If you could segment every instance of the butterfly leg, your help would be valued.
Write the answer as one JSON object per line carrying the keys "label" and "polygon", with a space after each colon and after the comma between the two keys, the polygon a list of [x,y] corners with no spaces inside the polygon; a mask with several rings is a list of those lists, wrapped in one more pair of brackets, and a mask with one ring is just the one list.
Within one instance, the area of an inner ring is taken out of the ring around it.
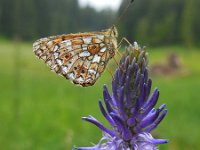
{"label": "butterfly leg", "polygon": [[120,48],[122,44],[122,42],[124,42],[128,43],[131,47],[132,45],[128,40],[126,37],[123,37],[120,41],[117,47],[117,51],[116,49],[117,53],[121,56],[120,57],[122,56],[120,52],[119,51]]}
{"label": "butterfly leg", "polygon": [[112,70],[108,67],[107,69],[112,78],[113,81],[114,77]]}
{"label": "butterfly leg", "polygon": [[[120,52],[119,53],[120,46],[121,48],[122,42],[123,42],[127,43],[129,46],[133,46],[128,40],[126,37],[123,37],[120,41],[117,47],[117,50],[116,51],[120,57],[121,59],[122,56]],[[114,60],[118,67],[120,67],[121,70],[125,70],[122,68],[121,68],[119,64],[115,58],[114,59]]]}
{"label": "butterfly leg", "polygon": [[119,67],[119,64],[115,57],[113,57],[114,62],[116,63],[117,67]]}
{"label": "butterfly leg", "polygon": [[128,40],[126,37],[123,37],[120,41],[118,45],[118,49],[119,47],[120,49],[122,42],[125,42],[128,43],[131,47],[132,45]]}

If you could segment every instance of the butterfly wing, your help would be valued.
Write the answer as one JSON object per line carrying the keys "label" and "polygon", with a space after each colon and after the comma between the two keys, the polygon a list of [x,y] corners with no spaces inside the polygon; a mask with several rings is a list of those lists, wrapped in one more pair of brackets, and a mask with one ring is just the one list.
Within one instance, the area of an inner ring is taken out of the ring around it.
{"label": "butterfly wing", "polygon": [[83,86],[89,86],[93,85],[100,76],[105,69],[108,62],[114,55],[116,47],[116,38],[112,36],[110,30],[103,32],[99,32],[81,33],[64,35],[56,36],[52,36],[47,38],[43,38],[36,41],[33,45],[33,50],[36,56],[43,60],[52,70],[70,80],[74,83]]}

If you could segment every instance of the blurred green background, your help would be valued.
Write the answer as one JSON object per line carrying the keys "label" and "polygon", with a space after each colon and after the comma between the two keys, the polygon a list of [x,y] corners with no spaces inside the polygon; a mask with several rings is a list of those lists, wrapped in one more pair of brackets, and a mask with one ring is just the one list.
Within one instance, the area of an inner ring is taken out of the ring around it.
{"label": "blurred green background", "polygon": [[[97,143],[101,136],[101,131],[94,126],[81,120],[81,116],[87,116],[91,114],[101,121],[107,124],[102,116],[98,107],[98,100],[102,98],[102,87],[104,83],[110,87],[112,78],[107,70],[94,86],[86,88],[75,86],[68,81],[54,73],[41,61],[36,58],[32,51],[32,44],[37,38],[58,34],[91,31],[104,29],[110,27],[125,6],[128,0],[123,1],[118,11],[114,11],[107,9],[101,11],[97,11],[93,8],[89,7],[80,8],[77,0],[0,0],[0,149],[5,150],[46,150],[65,149],[70,150],[73,145],[80,146],[88,146],[92,143]],[[163,103],[167,103],[168,114],[158,127],[153,133],[157,138],[166,138],[170,140],[169,144],[159,146],[161,150],[196,150],[200,149],[199,143],[200,141],[200,97],[199,93],[200,89],[200,20],[198,15],[200,14],[200,0],[136,0],[119,23],[120,37],[125,36],[131,41],[137,41],[142,45],[146,45],[148,50],[151,76],[153,80],[153,88],[158,87],[161,92],[158,105]],[[115,62],[111,60],[108,67],[111,68],[116,68]],[[125,50],[122,47],[121,54]]]}

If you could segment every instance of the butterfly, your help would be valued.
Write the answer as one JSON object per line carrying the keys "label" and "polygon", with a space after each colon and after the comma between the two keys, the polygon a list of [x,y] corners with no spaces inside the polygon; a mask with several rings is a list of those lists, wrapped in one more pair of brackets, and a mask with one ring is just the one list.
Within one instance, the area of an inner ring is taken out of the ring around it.
{"label": "butterfly", "polygon": [[70,34],[65,34],[56,36],[52,36],[40,39],[34,42],[33,47],[33,51],[37,57],[45,62],[49,66],[51,70],[55,71],[57,74],[61,75],[67,79],[68,79],[74,83],[84,87],[91,86],[94,84],[104,71],[109,60],[114,56],[118,46],[117,43],[118,32],[116,27],[114,25],[106,30],[99,32],[90,32]]}

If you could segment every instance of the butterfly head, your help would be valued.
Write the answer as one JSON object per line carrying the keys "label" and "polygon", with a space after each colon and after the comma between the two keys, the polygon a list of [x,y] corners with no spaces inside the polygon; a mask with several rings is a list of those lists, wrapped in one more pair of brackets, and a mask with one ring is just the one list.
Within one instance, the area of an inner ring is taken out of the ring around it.
{"label": "butterfly head", "polygon": [[108,29],[107,33],[109,34],[109,40],[111,41],[107,42],[110,44],[108,44],[109,46],[108,51],[109,49],[109,59],[111,59],[115,54],[115,52],[118,46],[117,43],[118,32],[116,27],[113,25],[112,27]]}
{"label": "butterfly head", "polygon": [[117,28],[113,25],[111,28],[111,36],[117,38],[118,37],[118,33]]}

